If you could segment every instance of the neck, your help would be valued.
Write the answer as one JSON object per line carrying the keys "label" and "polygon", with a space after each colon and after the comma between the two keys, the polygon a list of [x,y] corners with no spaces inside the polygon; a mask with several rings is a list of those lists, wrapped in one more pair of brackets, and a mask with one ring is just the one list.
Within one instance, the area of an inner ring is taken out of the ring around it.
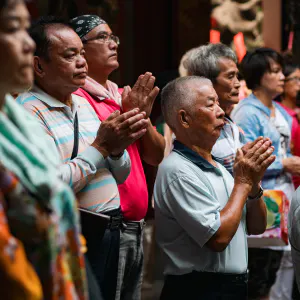
{"label": "neck", "polygon": [[176,139],[183,144],[197,153],[211,164],[215,165],[215,163],[213,159],[211,154],[212,148],[214,144],[210,145],[208,145],[210,144],[198,146],[200,145],[195,145],[195,143],[189,141],[188,142],[186,138],[181,138],[176,135]]}
{"label": "neck", "polygon": [[225,114],[229,116],[231,111],[232,111],[233,107],[233,104],[227,104],[227,105],[221,102],[220,101],[220,106],[225,113]]}
{"label": "neck", "polygon": [[265,90],[261,88],[262,89],[256,89],[253,93],[264,105],[270,109],[273,107],[273,102],[272,102],[275,97],[276,96],[272,95]]}
{"label": "neck", "polygon": [[295,99],[293,99],[287,96],[283,96],[282,98],[282,102],[281,103],[285,106],[291,109],[295,109],[297,108]]}
{"label": "neck", "polygon": [[76,91],[76,89],[65,89],[62,87],[58,88],[54,88],[49,86],[46,84],[39,82],[38,81],[37,86],[40,88],[46,93],[57,100],[63,103],[71,108],[72,106],[72,93]]}
{"label": "neck", "polygon": [[99,70],[95,70],[95,71],[89,69],[89,76],[100,84],[107,89],[107,83],[108,77],[110,73],[108,74],[104,72],[99,72]]}

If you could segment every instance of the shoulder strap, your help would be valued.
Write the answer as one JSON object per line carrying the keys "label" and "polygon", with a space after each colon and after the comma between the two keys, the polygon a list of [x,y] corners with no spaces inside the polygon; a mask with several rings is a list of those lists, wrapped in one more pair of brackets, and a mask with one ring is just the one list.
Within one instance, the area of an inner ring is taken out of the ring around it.
{"label": "shoulder strap", "polygon": [[78,119],[77,112],[76,112],[74,120],[74,144],[72,153],[71,157],[71,161],[73,159],[77,156],[78,152],[79,133],[78,124]]}

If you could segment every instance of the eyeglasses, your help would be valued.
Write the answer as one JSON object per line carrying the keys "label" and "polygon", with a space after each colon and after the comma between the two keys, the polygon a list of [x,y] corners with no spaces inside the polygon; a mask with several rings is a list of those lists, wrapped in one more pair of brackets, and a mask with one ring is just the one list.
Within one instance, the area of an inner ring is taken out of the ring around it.
{"label": "eyeglasses", "polygon": [[291,78],[287,78],[286,77],[285,82],[291,81],[294,81],[300,83],[300,77],[289,77]]}
{"label": "eyeglasses", "polygon": [[112,34],[108,34],[107,32],[100,32],[96,37],[88,39],[84,37],[82,39],[82,43],[87,43],[87,42],[95,40],[100,42],[101,43],[108,43],[112,41],[113,41],[118,45],[120,45],[120,41],[119,37],[116,36]]}

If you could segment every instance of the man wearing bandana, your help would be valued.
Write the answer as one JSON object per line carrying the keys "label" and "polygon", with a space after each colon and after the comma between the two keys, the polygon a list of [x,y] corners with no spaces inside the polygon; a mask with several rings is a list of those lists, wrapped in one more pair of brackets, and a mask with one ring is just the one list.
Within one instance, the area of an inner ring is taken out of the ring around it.
{"label": "man wearing bandana", "polygon": [[[142,236],[143,225],[148,205],[148,194],[142,160],[153,166],[157,166],[163,158],[165,145],[164,139],[149,122],[146,134],[127,148],[131,161],[131,172],[126,181],[118,186],[121,200],[121,208],[124,219],[125,229],[121,231],[118,276],[116,294],[116,299],[126,299],[137,300],[141,298],[141,290],[143,259]],[[129,97],[131,89],[127,85],[122,92],[116,84],[108,80],[109,75],[119,66],[117,52],[120,41],[118,37],[112,34],[111,29],[104,20],[94,15],[84,15],[73,19],[69,22],[84,43],[85,56],[89,66],[89,77],[87,77],[85,86],[75,93],[87,99],[94,109],[101,121],[105,120],[115,110],[126,112],[134,107],[146,112],[145,118],[148,119],[152,109],[153,101],[148,101],[147,92],[153,86],[155,79],[152,74],[147,72],[139,77],[132,91],[139,90],[140,97]],[[155,87],[149,96],[157,95],[159,89]]]}

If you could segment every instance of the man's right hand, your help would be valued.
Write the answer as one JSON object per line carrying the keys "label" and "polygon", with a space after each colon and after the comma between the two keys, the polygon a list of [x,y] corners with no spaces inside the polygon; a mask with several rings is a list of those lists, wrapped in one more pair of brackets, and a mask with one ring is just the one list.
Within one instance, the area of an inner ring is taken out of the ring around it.
{"label": "man's right hand", "polygon": [[129,111],[122,114],[118,111],[113,112],[106,120],[102,122],[98,130],[96,138],[92,145],[90,145],[94,147],[105,157],[112,155],[116,156],[123,152],[127,147],[145,134],[148,126],[149,126],[149,120],[145,118],[145,112],[139,112],[139,109],[134,109]]}
{"label": "man's right hand", "polygon": [[234,165],[234,175],[235,183],[247,184],[251,188],[256,185],[260,182],[266,170],[274,161],[276,157],[272,154],[274,150],[274,146],[271,146],[271,141],[267,137],[262,139],[258,139],[248,146],[245,152],[241,149],[238,149]]}
{"label": "man's right hand", "polygon": [[293,157],[289,157],[282,160],[283,167],[285,171],[291,173],[293,175],[300,175],[300,157],[296,156],[291,156]]}

